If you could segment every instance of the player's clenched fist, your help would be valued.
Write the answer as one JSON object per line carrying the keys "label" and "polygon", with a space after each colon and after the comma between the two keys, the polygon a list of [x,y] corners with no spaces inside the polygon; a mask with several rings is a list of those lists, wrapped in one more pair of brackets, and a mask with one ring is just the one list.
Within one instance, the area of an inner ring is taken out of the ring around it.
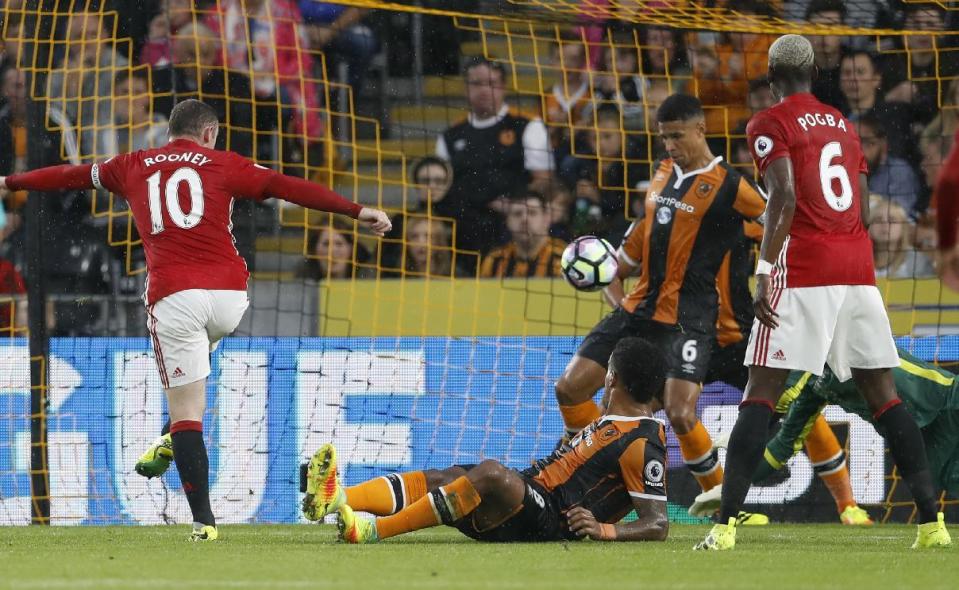
{"label": "player's clenched fist", "polygon": [[365,207],[360,212],[357,218],[360,222],[364,223],[376,236],[383,236],[393,228],[390,220],[386,213],[381,210]]}
{"label": "player's clenched fist", "polygon": [[580,506],[570,509],[567,513],[567,518],[570,530],[574,533],[581,537],[588,537],[594,540],[613,540],[616,536],[614,525],[599,522],[595,518],[592,512]]}

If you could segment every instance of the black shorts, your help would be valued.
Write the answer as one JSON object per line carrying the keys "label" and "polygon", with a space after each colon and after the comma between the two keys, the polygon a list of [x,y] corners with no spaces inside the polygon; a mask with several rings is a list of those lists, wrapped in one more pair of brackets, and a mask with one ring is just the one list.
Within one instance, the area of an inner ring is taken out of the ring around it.
{"label": "black shorts", "polygon": [[521,475],[526,485],[526,489],[521,507],[516,513],[498,526],[483,531],[477,530],[471,514],[453,525],[463,534],[478,541],[489,542],[540,542],[566,540],[576,538],[570,532],[565,518],[552,495],[530,478]]}
{"label": "black shorts", "polygon": [[617,308],[600,321],[584,339],[576,353],[580,356],[594,361],[607,368],[610,354],[619,340],[626,337],[640,337],[650,342],[661,350],[666,358],[667,364],[666,377],[700,383],[704,382],[709,367],[714,339],[712,334],[684,329],[676,325],[670,325],[637,317],[621,308]]}
{"label": "black shorts", "polygon": [[720,381],[744,391],[748,380],[748,367],[743,363],[748,342],[748,338],[744,338],[738,342],[721,348],[715,341],[706,377],[704,382],[708,383]]}

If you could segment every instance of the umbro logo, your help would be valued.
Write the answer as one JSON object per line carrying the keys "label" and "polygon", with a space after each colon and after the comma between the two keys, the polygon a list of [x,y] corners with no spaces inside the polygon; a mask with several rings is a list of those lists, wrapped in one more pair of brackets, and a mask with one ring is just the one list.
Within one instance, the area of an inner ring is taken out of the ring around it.
{"label": "umbro logo", "polygon": [[780,349],[771,355],[772,360],[782,361],[786,361],[786,357],[783,351]]}
{"label": "umbro logo", "polygon": [[173,372],[171,376],[172,378],[176,378],[183,377],[185,374],[181,369],[180,367],[176,367]]}

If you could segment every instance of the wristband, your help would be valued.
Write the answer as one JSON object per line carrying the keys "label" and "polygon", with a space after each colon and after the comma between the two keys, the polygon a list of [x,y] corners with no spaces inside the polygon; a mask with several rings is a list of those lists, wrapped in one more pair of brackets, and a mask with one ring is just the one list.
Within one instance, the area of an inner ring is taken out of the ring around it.
{"label": "wristband", "polygon": [[773,268],[773,264],[765,260],[758,260],[755,272],[755,275],[770,275]]}
{"label": "wristband", "polygon": [[615,540],[617,537],[615,525],[607,523],[600,523],[601,534],[603,540]]}

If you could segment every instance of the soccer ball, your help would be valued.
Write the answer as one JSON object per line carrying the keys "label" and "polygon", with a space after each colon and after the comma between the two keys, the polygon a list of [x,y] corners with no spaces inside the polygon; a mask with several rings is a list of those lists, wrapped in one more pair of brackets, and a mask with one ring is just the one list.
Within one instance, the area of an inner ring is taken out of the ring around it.
{"label": "soccer ball", "polygon": [[575,288],[582,291],[593,291],[601,289],[610,284],[616,275],[618,266],[617,254],[610,244],[606,240],[593,236],[583,236],[576,239],[567,246],[562,255],[561,266],[564,277]]}

